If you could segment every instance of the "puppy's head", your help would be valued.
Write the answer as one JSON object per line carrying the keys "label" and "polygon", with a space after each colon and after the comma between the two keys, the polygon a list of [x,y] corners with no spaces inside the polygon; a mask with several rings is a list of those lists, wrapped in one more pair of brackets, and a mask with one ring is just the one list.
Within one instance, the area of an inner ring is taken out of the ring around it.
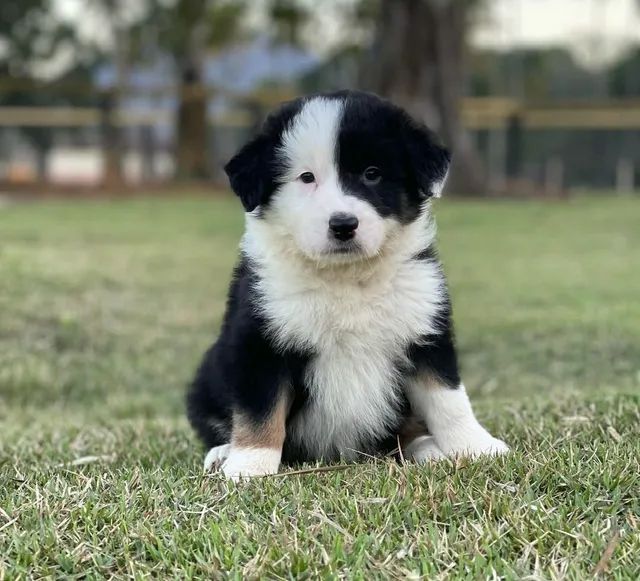
{"label": "puppy's head", "polygon": [[385,242],[404,226],[415,221],[424,211],[428,198],[441,194],[451,157],[438,143],[433,133],[399,108],[371,94],[356,92],[341,92],[299,99],[285,105],[267,119],[260,133],[225,166],[233,190],[240,198],[251,220],[260,220],[292,250],[319,263],[344,263],[375,256],[384,249]]}

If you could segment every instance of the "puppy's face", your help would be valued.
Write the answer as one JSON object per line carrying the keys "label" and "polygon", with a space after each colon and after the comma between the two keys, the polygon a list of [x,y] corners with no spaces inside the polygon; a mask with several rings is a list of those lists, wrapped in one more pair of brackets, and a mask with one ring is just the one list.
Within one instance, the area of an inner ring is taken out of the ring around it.
{"label": "puppy's face", "polygon": [[448,170],[449,154],[436,143],[432,132],[415,122],[402,110],[373,95],[356,92],[342,92],[323,96],[300,99],[286,105],[267,119],[261,133],[241,150],[226,166],[231,184],[252,219],[264,221],[275,235],[297,252],[319,263],[339,263],[374,257],[382,251],[386,241],[400,228],[418,218],[429,197],[440,194]]}

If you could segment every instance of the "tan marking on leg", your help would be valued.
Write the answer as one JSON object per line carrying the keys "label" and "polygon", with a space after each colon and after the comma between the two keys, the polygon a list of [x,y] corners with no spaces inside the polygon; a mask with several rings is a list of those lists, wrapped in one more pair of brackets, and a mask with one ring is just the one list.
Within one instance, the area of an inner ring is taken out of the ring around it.
{"label": "tan marking on leg", "polygon": [[233,425],[231,442],[233,447],[240,448],[266,448],[281,449],[284,442],[286,431],[286,418],[290,404],[290,399],[288,391],[283,390],[279,396],[271,412],[261,421],[257,422],[240,413],[233,413]]}
{"label": "tan marking on leg", "polygon": [[286,419],[290,404],[289,390],[282,390],[270,413],[263,420],[257,422],[240,413],[234,413],[232,434],[230,450],[227,458],[222,466],[222,471],[226,477],[236,481],[245,478],[268,475],[277,473],[279,467],[286,430]]}

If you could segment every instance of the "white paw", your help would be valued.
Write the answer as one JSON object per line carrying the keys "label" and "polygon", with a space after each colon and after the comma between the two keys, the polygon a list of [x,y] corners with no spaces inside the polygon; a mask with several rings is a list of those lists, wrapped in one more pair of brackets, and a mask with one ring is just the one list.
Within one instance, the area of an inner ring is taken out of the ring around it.
{"label": "white paw", "polygon": [[211,448],[205,457],[204,462],[204,471],[207,472],[213,468],[217,469],[227,457],[229,454],[230,448],[230,444],[226,444]]}
{"label": "white paw", "polygon": [[509,448],[507,444],[501,440],[493,437],[485,430],[481,429],[480,431],[464,434],[464,437],[436,438],[438,445],[448,456],[477,458],[481,456],[497,456],[505,454],[509,452]]}
{"label": "white paw", "polygon": [[493,437],[491,437],[483,442],[472,446],[465,454],[471,457],[488,456],[494,457],[506,454],[510,451],[509,446],[503,441]]}
{"label": "white paw", "polygon": [[403,452],[407,458],[419,463],[425,463],[431,461],[439,460],[447,458],[447,456],[437,445],[433,436],[419,436],[407,445]]}
{"label": "white paw", "polygon": [[227,478],[237,482],[242,479],[277,474],[281,457],[281,450],[266,448],[239,448],[237,449],[232,449],[228,457],[222,466],[222,472]]}

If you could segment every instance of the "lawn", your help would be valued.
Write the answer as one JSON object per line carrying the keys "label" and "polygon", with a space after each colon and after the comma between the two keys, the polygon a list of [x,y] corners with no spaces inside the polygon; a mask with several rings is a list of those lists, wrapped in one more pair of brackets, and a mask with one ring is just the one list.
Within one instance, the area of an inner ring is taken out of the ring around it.
{"label": "lawn", "polygon": [[239,203],[227,196],[206,198],[17,204],[0,208],[0,579],[59,577],[244,577],[451,578],[519,577],[583,579],[599,573],[614,579],[638,579],[640,571],[640,200],[605,196],[561,202],[437,202],[440,246],[452,292],[465,382],[482,422],[513,446],[513,453],[501,459],[439,463],[420,467],[379,460],[323,472],[276,476],[235,485],[200,471],[203,454],[182,413],[184,386],[219,325],[242,222]]}

